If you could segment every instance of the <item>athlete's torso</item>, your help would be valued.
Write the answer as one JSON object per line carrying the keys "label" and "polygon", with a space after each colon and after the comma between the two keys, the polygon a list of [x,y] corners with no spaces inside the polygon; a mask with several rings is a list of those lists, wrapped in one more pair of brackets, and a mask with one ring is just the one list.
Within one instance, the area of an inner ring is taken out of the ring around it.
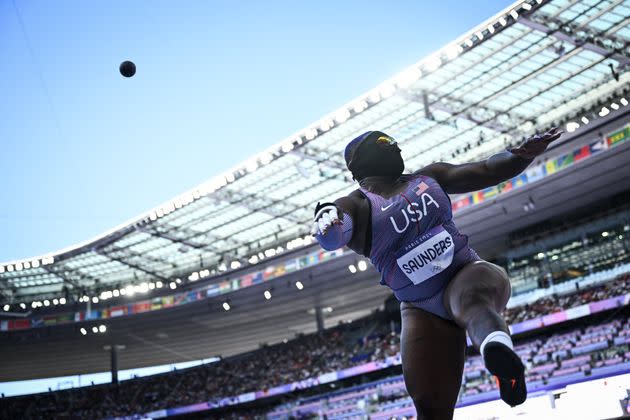
{"label": "athlete's torso", "polygon": [[453,222],[451,204],[449,197],[434,179],[423,175],[404,175],[400,178],[408,184],[398,194],[385,198],[361,188],[360,191],[369,202],[371,233],[369,239],[369,257],[382,276],[381,283],[390,287],[400,301],[413,301],[431,296],[441,289],[463,265],[478,257],[468,246],[468,238],[459,232]]}

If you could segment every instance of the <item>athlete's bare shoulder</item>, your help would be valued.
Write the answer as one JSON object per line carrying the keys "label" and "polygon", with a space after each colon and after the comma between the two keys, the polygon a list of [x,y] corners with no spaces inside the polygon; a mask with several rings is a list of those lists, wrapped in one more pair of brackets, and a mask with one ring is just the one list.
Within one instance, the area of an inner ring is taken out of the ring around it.
{"label": "athlete's bare shoulder", "polygon": [[356,219],[358,215],[367,205],[367,201],[365,197],[359,190],[355,190],[346,196],[337,199],[334,203],[347,213],[352,217]]}

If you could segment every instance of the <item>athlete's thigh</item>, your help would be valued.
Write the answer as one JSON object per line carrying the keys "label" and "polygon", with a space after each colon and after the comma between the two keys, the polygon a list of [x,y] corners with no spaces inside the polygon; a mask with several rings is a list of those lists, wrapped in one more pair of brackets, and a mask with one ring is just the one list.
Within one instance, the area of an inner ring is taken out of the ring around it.
{"label": "athlete's thigh", "polygon": [[407,389],[414,402],[418,411],[422,411],[425,418],[450,418],[457,399],[461,384],[466,344],[465,331],[453,323],[405,303],[401,307],[402,326],[401,339],[401,352],[404,378]]}
{"label": "athlete's thigh", "polygon": [[511,295],[511,286],[506,272],[502,267],[486,261],[481,260],[468,264],[461,269],[449,283],[444,294],[444,303],[447,310],[454,318],[458,318],[458,314],[465,310],[478,304],[490,304],[498,312],[503,311]]}

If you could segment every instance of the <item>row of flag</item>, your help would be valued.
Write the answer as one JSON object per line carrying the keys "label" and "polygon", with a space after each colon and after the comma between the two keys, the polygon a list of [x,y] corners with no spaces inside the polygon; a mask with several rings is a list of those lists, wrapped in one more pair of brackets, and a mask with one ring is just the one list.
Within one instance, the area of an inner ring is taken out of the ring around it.
{"label": "row of flag", "polygon": [[507,192],[524,185],[541,179],[546,176],[553,174],[576,163],[606,150],[610,148],[615,147],[630,139],[630,123],[623,128],[607,135],[604,138],[592,141],[568,153],[549,160],[543,163],[529,168],[523,173],[496,186],[494,186],[463,196],[452,202],[452,209],[454,212],[470,206],[490,199],[500,194]]}

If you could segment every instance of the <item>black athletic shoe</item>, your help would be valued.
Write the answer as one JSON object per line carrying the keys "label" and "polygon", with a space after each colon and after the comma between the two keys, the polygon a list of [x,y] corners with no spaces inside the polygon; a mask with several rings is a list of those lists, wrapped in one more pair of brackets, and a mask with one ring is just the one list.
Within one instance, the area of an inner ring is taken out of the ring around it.
{"label": "black athletic shoe", "polygon": [[497,342],[489,342],[484,348],[484,352],[483,356],[486,367],[495,378],[499,387],[501,399],[509,405],[513,407],[521,404],[527,399],[527,391],[524,372],[525,368],[517,354],[504,344]]}

